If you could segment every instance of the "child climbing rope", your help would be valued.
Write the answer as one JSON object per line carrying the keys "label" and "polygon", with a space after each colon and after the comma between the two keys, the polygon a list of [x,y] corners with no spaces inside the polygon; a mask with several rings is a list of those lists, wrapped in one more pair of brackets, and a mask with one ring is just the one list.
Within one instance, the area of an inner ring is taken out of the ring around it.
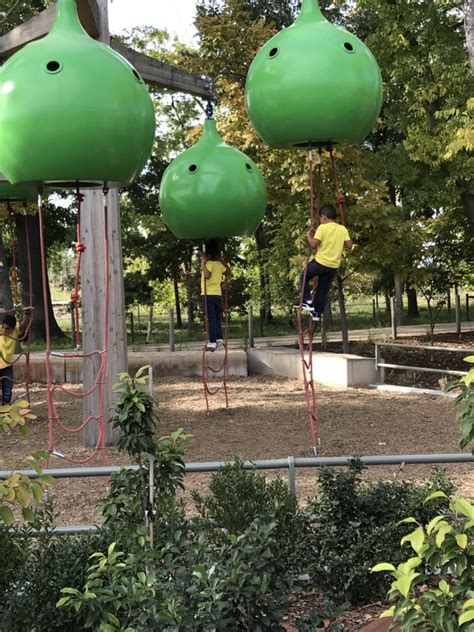
{"label": "child climbing rope", "polygon": [[218,245],[216,240],[211,240],[206,246],[205,251],[201,255],[201,296],[204,314],[207,315],[208,340],[205,348],[210,351],[214,351],[224,343],[222,328],[222,290],[221,285],[224,279],[230,276],[230,269],[227,263],[221,259]]}
{"label": "child climbing rope", "polygon": [[[320,321],[325,308],[327,297],[332,280],[341,262],[343,249],[352,250],[353,243],[345,226],[336,223],[337,213],[333,205],[324,205],[320,211],[320,224],[316,231],[310,229],[307,233],[307,239],[311,248],[316,250],[315,258],[309,262],[308,267],[300,274],[300,285],[304,284],[303,291],[303,300],[301,310],[311,314],[313,321]],[[318,278],[317,287],[313,303],[310,286],[310,282],[314,277]]]}
{"label": "child climbing rope", "polygon": [[12,396],[13,386],[13,358],[16,342],[24,339],[29,324],[31,320],[31,310],[26,308],[24,318],[19,327],[17,321],[14,315],[10,313],[6,313],[3,318],[2,325],[2,329],[0,333],[0,378],[2,394],[2,405],[10,404]]}

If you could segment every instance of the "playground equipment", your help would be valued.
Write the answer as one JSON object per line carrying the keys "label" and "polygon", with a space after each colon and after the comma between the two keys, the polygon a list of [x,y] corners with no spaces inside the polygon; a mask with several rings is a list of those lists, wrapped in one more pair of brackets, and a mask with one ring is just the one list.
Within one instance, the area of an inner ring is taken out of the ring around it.
{"label": "playground equipment", "polygon": [[[206,239],[252,235],[263,218],[266,209],[267,197],[265,182],[256,164],[241,151],[225,143],[217,130],[212,105],[209,101],[202,136],[198,142],[175,159],[164,173],[160,187],[160,206],[165,222],[173,234],[180,239]],[[226,282],[224,289],[223,302],[224,337],[222,362],[217,367],[207,362],[206,355],[209,337],[208,324],[206,280],[204,278],[204,315],[206,338],[202,354],[202,377],[207,411],[209,412],[209,395],[215,395],[221,388],[209,386],[208,377],[209,373],[222,375],[226,407],[228,407],[227,376],[228,364],[228,287]]]}
{"label": "playground equipment", "polygon": [[217,130],[215,120],[210,117],[205,120],[202,136],[195,145],[178,156],[168,167],[163,176],[160,187],[160,205],[164,220],[173,234],[180,239],[209,239],[213,238],[251,235],[259,225],[265,213],[267,198],[265,183],[257,165],[241,151],[225,143]]}
{"label": "playground equipment", "polygon": [[58,0],[57,15],[53,28],[44,39],[30,43],[10,58],[2,67],[0,75],[0,115],[2,134],[0,153],[0,163],[6,177],[11,183],[58,184],[65,187],[101,186],[106,181],[109,187],[131,183],[143,168],[151,152],[154,139],[155,120],[152,102],[145,85],[138,74],[129,63],[109,47],[88,37],[78,18],[75,0]]}
{"label": "playground equipment", "polygon": [[344,29],[333,25],[324,18],[316,0],[303,0],[301,11],[294,24],[275,35],[262,47],[250,66],[246,84],[246,101],[249,117],[257,133],[267,145],[273,148],[284,147],[288,148],[306,147],[310,144],[331,144],[349,142],[361,142],[372,129],[380,110],[382,99],[382,81],[377,62],[368,48],[355,36]]}
{"label": "playground equipment", "polygon": [[[100,452],[105,463],[105,384],[108,350],[110,281],[109,276],[108,188],[129,184],[141,171],[150,155],[154,139],[155,121],[152,101],[140,76],[128,62],[107,46],[90,38],[80,24],[75,0],[58,0],[56,20],[49,34],[42,40],[28,44],[5,63],[0,72],[0,117],[3,142],[0,151],[0,162],[8,179],[14,184],[32,183],[40,187],[38,199],[46,334],[46,361],[49,431],[48,451],[79,464],[89,462]],[[46,183],[75,189],[78,208],[77,278],[73,297],[78,315],[80,260],[86,246],[81,242],[80,211],[82,200],[81,187],[101,187],[103,191],[103,249],[104,257],[103,300],[105,305],[103,323],[103,348],[86,352],[80,352],[80,335],[76,341],[76,352],[58,354],[51,351],[47,302],[47,277],[43,229],[42,188]],[[80,393],[52,383],[51,358],[55,355],[92,362],[97,371],[92,387]],[[55,446],[55,428],[58,424],[65,432],[78,433],[93,422],[98,424],[97,442],[91,455],[78,461],[61,453]],[[60,419],[55,400],[57,390],[82,399],[99,390],[99,408],[75,427],[66,426]]]}
{"label": "playground equipment", "polygon": [[[322,165],[322,149],[328,150],[335,194],[341,223],[345,224],[344,209],[345,198],[340,191],[333,148],[336,143],[361,142],[371,130],[379,113],[382,101],[382,81],[377,63],[370,51],[359,39],[345,30],[328,22],[321,13],[317,0],[303,0],[300,13],[293,25],[277,34],[262,47],[250,66],[246,84],[246,101],[249,117],[257,133],[266,144],[273,148],[309,148],[310,226],[319,226],[319,213],[321,205]],[[299,345],[303,370],[306,404],[314,454],[318,456],[320,449],[320,428],[316,394],[313,376],[313,341],[314,325],[310,314],[305,327],[302,314],[303,288],[311,255],[310,251],[305,266],[297,316]],[[314,161],[313,147],[317,147],[318,171],[316,192],[317,204],[315,211]],[[306,360],[306,346],[309,354]]]}

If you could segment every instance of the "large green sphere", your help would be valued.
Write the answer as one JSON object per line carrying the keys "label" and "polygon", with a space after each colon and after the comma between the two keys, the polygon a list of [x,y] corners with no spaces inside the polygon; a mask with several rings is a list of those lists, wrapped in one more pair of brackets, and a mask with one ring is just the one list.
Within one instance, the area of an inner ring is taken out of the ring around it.
{"label": "large green sphere", "polygon": [[144,82],[129,63],[109,47],[90,38],[78,20],[75,0],[58,0],[56,21],[51,31],[45,38],[27,45],[8,60],[0,70],[0,163],[7,179],[13,183],[54,183],[64,187],[77,185],[90,186],[105,182],[110,186],[129,184],[139,175],[150,155],[154,141],[155,117],[152,102]]}
{"label": "large green sphere", "polygon": [[160,186],[160,206],[166,224],[175,236],[182,239],[208,239],[212,238],[250,235],[256,230],[264,215],[266,208],[267,195],[264,180],[256,164],[242,152],[226,144],[217,132],[215,121],[209,119],[205,121],[203,135],[195,145],[178,156],[165,171]]}
{"label": "large green sphere", "polygon": [[382,81],[377,62],[368,48],[356,37],[342,28],[334,26],[323,17],[316,0],[304,0],[300,14],[294,24],[271,38],[260,50],[250,67],[246,85],[246,100],[249,117],[256,131],[263,141],[273,148],[287,148],[317,144],[361,142],[372,129],[380,110],[382,101]]}
{"label": "large green sphere", "polygon": [[38,195],[36,190],[34,188],[16,185],[13,185],[3,179],[0,173],[0,202],[32,202],[36,200]]}

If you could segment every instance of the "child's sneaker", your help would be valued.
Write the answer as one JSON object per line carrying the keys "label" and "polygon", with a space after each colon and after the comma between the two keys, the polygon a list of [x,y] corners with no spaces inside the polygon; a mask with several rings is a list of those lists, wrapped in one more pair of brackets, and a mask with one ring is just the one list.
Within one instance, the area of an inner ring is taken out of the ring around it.
{"label": "child's sneaker", "polygon": [[314,322],[320,322],[321,320],[321,314],[318,312],[313,311],[311,315]]}
{"label": "child's sneaker", "polygon": [[217,344],[214,342],[208,342],[206,345],[206,350],[209,351],[213,352],[214,351],[217,349]]}
{"label": "child's sneaker", "polygon": [[314,312],[314,308],[312,302],[310,302],[304,301],[301,305],[301,307],[299,304],[294,306],[298,309],[301,309],[302,312],[313,314]]}
{"label": "child's sneaker", "polygon": [[216,348],[218,348],[224,345],[224,340],[222,339],[217,339],[216,342]]}

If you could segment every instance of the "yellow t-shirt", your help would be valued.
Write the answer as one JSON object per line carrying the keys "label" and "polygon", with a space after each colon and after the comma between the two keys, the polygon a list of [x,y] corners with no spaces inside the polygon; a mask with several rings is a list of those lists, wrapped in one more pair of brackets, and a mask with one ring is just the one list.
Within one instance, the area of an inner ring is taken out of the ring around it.
{"label": "yellow t-shirt", "polygon": [[0,370],[12,364],[15,349],[16,341],[20,334],[20,330],[18,325],[9,336],[4,334],[0,328]]}
{"label": "yellow t-shirt", "polygon": [[340,266],[344,246],[344,242],[350,240],[350,237],[346,227],[333,221],[325,224],[320,224],[315,233],[314,238],[321,242],[317,250],[315,258],[317,262],[324,266],[336,269]]}
{"label": "yellow t-shirt", "polygon": [[206,279],[206,283],[204,287],[204,275],[201,273],[201,294],[214,295],[222,295],[221,285],[224,273],[226,269],[221,261],[207,261],[206,264],[207,269],[211,274],[210,278]]}

